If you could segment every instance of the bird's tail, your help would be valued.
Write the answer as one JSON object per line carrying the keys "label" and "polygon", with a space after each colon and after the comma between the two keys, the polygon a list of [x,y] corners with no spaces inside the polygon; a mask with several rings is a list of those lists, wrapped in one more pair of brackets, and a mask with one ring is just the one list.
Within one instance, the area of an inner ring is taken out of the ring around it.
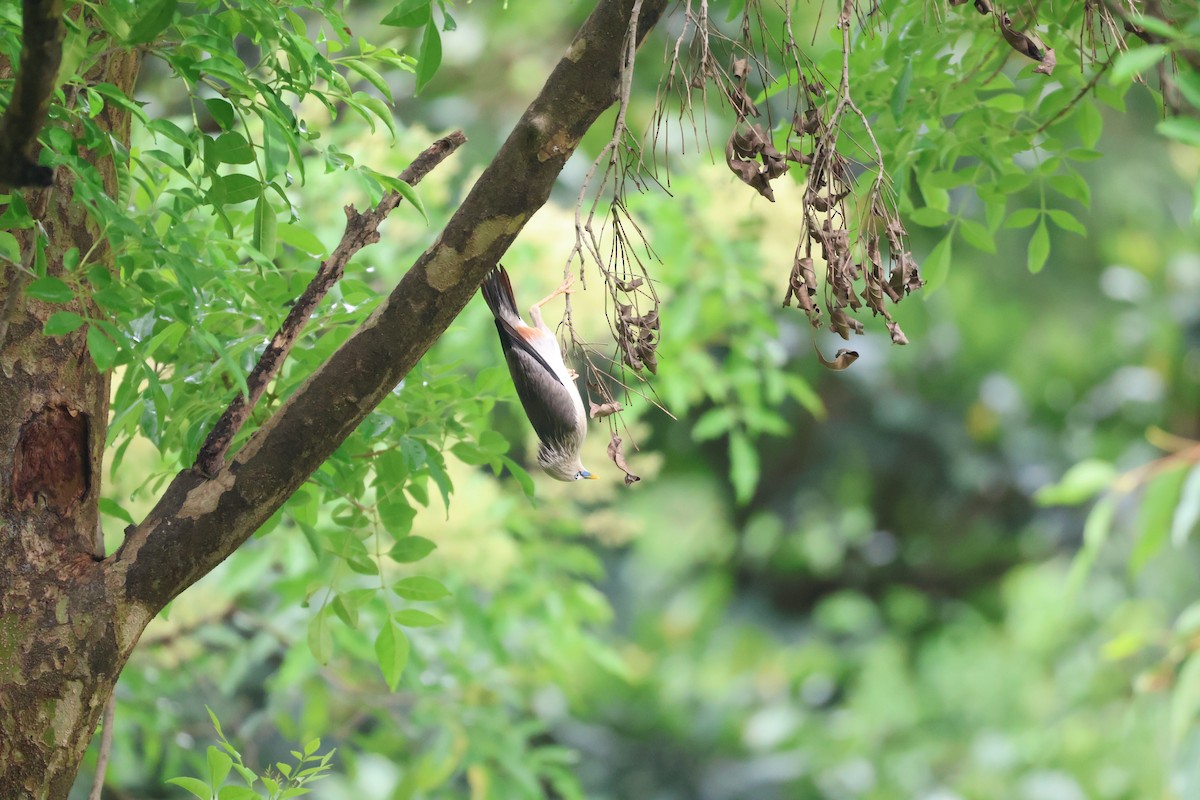
{"label": "bird's tail", "polygon": [[520,318],[509,276],[501,264],[496,266],[486,277],[481,286],[483,296],[494,316],[499,319],[511,320]]}

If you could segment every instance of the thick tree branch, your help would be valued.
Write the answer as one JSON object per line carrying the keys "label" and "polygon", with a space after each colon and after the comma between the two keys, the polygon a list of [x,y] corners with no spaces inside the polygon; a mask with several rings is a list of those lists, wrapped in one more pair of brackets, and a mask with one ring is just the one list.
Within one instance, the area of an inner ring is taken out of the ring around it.
{"label": "thick tree branch", "polygon": [[30,149],[42,127],[61,61],[64,30],[62,22],[63,0],[23,0],[23,47],[10,103],[0,120],[0,185],[15,187],[33,186],[44,187],[51,184],[52,170],[38,165],[30,156]]}
{"label": "thick tree branch", "polygon": [[[232,553],[294,492],[399,382],[456,317],[535,211],[545,203],[557,176],[589,127],[617,98],[622,56],[633,0],[600,0],[542,89],[440,235],[360,329],[250,438],[229,463],[209,479],[191,469],[178,474],[145,521],[131,530],[124,544],[106,564],[107,587],[139,607],[145,619]],[[668,0],[644,0],[639,18],[638,41],[658,22]],[[121,646],[130,648],[141,630],[123,631]]]}
{"label": "thick tree branch", "polygon": [[[222,415],[200,449],[194,467],[204,475],[211,477],[224,465],[225,456],[232,442],[270,382],[276,375],[312,313],[327,293],[341,278],[350,259],[362,248],[379,240],[378,227],[403,198],[397,191],[386,193],[374,210],[361,214],[351,205],[345,208],[347,222],[342,238],[332,253],[319,267],[310,284],[292,307],[282,325],[273,336],[247,380],[248,396],[239,394]],[[426,175],[467,140],[462,131],[455,131],[424,150],[399,176],[400,180],[415,187]]]}

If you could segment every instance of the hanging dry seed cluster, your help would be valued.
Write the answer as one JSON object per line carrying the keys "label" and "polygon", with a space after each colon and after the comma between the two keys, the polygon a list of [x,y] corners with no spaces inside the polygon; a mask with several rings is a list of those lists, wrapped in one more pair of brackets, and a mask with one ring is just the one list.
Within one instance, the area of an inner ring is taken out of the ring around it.
{"label": "hanging dry seed cluster", "polygon": [[[852,98],[849,73],[850,31],[854,7],[852,0],[845,0],[837,23],[842,33],[842,75],[836,91],[832,92],[814,65],[802,59],[800,48],[789,34],[778,50],[788,71],[791,95],[791,121],[786,133],[785,155],[773,144],[769,114],[766,127],[754,121],[764,116],[746,89],[752,71],[759,74],[765,87],[774,83],[762,58],[754,54],[756,37],[752,34],[751,17],[759,11],[756,3],[747,3],[740,39],[733,49],[746,57],[735,56],[726,82],[722,83],[707,43],[700,52],[710,61],[701,64],[698,74],[715,77],[737,119],[725,147],[726,165],[742,181],[769,200],[775,200],[772,182],[787,173],[793,163],[806,171],[800,224],[801,232],[783,300],[785,307],[794,303],[805,312],[814,328],[824,324],[844,338],[865,329],[853,313],[865,307],[884,320],[892,342],[906,345],[907,339],[888,308],[922,285],[918,267],[906,245],[907,236],[891,195],[881,153],[867,120]],[[857,118],[874,152],[868,151],[842,132],[849,113]],[[857,152],[858,160],[845,155],[839,148]],[[818,260],[824,264],[823,276],[818,277]],[[852,357],[836,362],[848,366]],[[764,31],[757,40],[769,41]]]}

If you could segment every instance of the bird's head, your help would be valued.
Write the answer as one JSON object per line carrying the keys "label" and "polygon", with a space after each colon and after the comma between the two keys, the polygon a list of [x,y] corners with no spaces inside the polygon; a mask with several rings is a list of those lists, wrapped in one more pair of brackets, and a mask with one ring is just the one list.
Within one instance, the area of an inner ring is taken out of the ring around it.
{"label": "bird's head", "polygon": [[539,464],[546,473],[557,480],[568,482],[586,479],[594,481],[597,477],[584,468],[578,456],[566,457],[543,450],[539,455],[538,460]]}

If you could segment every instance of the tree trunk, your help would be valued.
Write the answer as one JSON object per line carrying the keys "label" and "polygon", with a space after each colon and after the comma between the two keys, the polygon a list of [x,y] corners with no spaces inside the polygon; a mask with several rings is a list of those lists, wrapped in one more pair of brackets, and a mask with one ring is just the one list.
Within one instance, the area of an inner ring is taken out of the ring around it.
{"label": "tree trunk", "polygon": [[[10,266],[0,274],[0,296],[4,297],[0,345],[0,715],[0,797],[66,797],[106,701],[128,653],[117,647],[117,608],[102,583],[98,506],[108,411],[110,375],[98,371],[88,352],[85,326],[65,336],[44,337],[42,324],[55,311],[70,310],[86,317],[100,315],[86,294],[67,304],[49,304],[24,296],[28,275]],[[111,270],[112,254],[81,205],[74,202],[74,174],[59,168],[50,188],[25,191],[24,200],[46,235],[33,228],[15,231],[27,268],[40,238],[44,247],[47,274],[73,281],[77,276],[64,275],[63,255],[72,246]],[[141,61],[136,51],[112,50],[88,77],[131,92]],[[129,141],[129,113],[109,104],[94,121],[127,146]],[[117,166],[110,157],[83,153],[100,173],[110,197],[117,194]]]}
{"label": "tree trunk", "polygon": [[[13,299],[7,334],[0,344],[0,798],[65,798],[106,700],[144,627],[164,605],[226,558],[264,522],[390,392],[453,321],[532,215],[548,199],[552,185],[584,133],[616,98],[634,0],[601,0],[538,95],[442,233],[365,324],[218,471],[184,470],[172,481],[147,519],[130,530],[116,554],[100,561],[95,544],[102,450],[106,432],[108,376],[95,372],[82,330],[62,338],[44,338],[40,328],[51,309],[19,295],[20,272],[4,271],[0,290]],[[32,197],[49,235],[50,274],[62,274],[62,254],[73,245],[86,253],[97,235],[71,200],[71,179],[62,169],[53,188]],[[96,77],[130,92],[139,65],[135,54],[116,51]],[[638,21],[639,42],[659,20],[667,0],[641,0]],[[122,114],[107,120],[119,140],[128,142],[128,118]],[[114,190],[114,165],[97,163]],[[71,308],[84,316],[89,310],[79,298]],[[95,252],[109,259],[102,242]],[[31,247],[30,231],[20,243]]]}

